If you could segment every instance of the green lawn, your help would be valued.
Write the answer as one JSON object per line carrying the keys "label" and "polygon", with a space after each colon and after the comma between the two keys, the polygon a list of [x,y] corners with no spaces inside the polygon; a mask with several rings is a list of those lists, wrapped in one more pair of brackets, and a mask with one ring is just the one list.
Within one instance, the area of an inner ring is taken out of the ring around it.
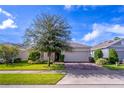
{"label": "green lawn", "polygon": [[0,70],[63,70],[64,68],[64,64],[51,64],[51,65],[49,68],[47,64],[29,64],[26,62],[21,62],[19,63],[10,64],[8,65],[4,64],[0,64]]}
{"label": "green lawn", "polygon": [[113,70],[124,70],[124,64],[121,64],[117,66],[114,64],[106,64],[108,65],[103,65],[103,67]]}
{"label": "green lawn", "polygon": [[62,74],[0,74],[0,85],[37,85],[35,84],[40,85],[40,84],[43,85],[51,85],[55,84],[65,76]]}

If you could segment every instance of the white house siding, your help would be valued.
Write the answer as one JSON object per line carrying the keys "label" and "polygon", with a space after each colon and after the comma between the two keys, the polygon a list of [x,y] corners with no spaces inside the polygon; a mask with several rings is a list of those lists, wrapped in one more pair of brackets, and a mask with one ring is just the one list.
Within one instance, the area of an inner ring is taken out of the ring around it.
{"label": "white house siding", "polygon": [[118,55],[119,59],[120,60],[124,60],[124,40],[122,40],[122,41],[115,44],[108,48],[112,48],[115,49]]}
{"label": "white house siding", "polygon": [[[45,52],[43,54],[43,60],[48,60],[49,59],[48,54],[49,53]],[[52,52],[51,59],[52,60],[54,60],[55,56],[54,52],[53,54]]]}
{"label": "white house siding", "polygon": [[23,60],[27,60],[28,58],[28,56],[29,54],[27,49],[21,49],[20,48],[18,57],[22,59]]}
{"label": "white house siding", "polygon": [[103,49],[102,50],[103,54],[103,58],[108,58],[109,54],[109,49],[107,48]]}

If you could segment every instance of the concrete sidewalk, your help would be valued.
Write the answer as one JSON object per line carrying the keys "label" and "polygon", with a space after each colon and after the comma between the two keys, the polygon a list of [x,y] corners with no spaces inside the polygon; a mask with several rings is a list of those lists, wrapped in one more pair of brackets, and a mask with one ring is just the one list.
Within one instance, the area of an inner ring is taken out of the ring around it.
{"label": "concrete sidewalk", "polygon": [[11,73],[15,74],[13,73],[18,74],[28,73],[33,74],[37,73],[42,74],[48,74],[57,73],[66,74],[66,71],[64,70],[40,70],[36,71],[32,70],[19,70],[13,71],[15,70],[11,71],[10,70],[8,71],[0,71],[0,74],[9,74],[7,73],[11,74]]}
{"label": "concrete sidewalk", "polygon": [[94,84],[86,84],[78,85],[74,84],[76,85],[0,85],[0,88],[124,88],[124,85],[121,85],[117,84],[115,85],[113,84],[114,85],[110,84],[106,85]]}

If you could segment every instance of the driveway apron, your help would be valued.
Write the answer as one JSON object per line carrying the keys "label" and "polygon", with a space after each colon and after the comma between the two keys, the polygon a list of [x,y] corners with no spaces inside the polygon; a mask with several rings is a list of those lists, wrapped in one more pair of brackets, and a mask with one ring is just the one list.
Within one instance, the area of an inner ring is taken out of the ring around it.
{"label": "driveway apron", "polygon": [[60,81],[56,84],[124,84],[124,71],[114,71],[106,69],[102,67],[100,67],[92,63],[65,63],[66,68],[67,72],[66,76]]}

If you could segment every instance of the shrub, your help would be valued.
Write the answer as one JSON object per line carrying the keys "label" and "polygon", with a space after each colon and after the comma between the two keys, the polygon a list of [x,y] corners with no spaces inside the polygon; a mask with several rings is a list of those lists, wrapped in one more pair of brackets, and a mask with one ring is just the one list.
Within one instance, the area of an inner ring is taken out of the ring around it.
{"label": "shrub", "polygon": [[40,52],[36,51],[31,51],[33,52],[30,52],[28,60],[30,60],[35,61],[40,59]]}
{"label": "shrub", "polygon": [[103,54],[101,49],[97,49],[96,51],[95,49],[94,55],[94,59],[97,60],[98,60],[98,59],[103,57]]}
{"label": "shrub", "polygon": [[30,64],[33,64],[35,62],[31,60],[28,60],[29,65]]}
{"label": "shrub", "polygon": [[39,60],[34,61],[32,60],[28,60],[28,63],[31,64],[41,64],[43,62]]}
{"label": "shrub", "polygon": [[3,59],[6,64],[14,62],[11,60],[15,58],[18,56],[19,51],[18,47],[9,45],[0,45],[0,58]]}
{"label": "shrub", "polygon": [[89,61],[92,63],[95,63],[95,61],[93,57],[89,57]]}
{"label": "shrub", "polygon": [[5,63],[4,59],[0,59],[0,64],[4,64]]}
{"label": "shrub", "polygon": [[21,62],[21,58],[15,58],[14,61],[14,63],[18,63]]}
{"label": "shrub", "polygon": [[61,54],[59,57],[59,61],[62,62],[64,62],[64,55]]}
{"label": "shrub", "polygon": [[97,60],[96,59],[96,64],[99,65],[103,65],[108,63],[109,62],[105,59],[101,58]]}
{"label": "shrub", "polygon": [[109,59],[108,57],[109,63],[114,64],[119,61],[117,51],[116,53],[115,49],[109,49]]}
{"label": "shrub", "polygon": [[[43,61],[39,60],[33,61],[32,60],[28,60],[28,63],[31,64],[47,64],[48,62],[49,61],[41,60]],[[50,64],[53,64],[53,62],[50,62]]]}

